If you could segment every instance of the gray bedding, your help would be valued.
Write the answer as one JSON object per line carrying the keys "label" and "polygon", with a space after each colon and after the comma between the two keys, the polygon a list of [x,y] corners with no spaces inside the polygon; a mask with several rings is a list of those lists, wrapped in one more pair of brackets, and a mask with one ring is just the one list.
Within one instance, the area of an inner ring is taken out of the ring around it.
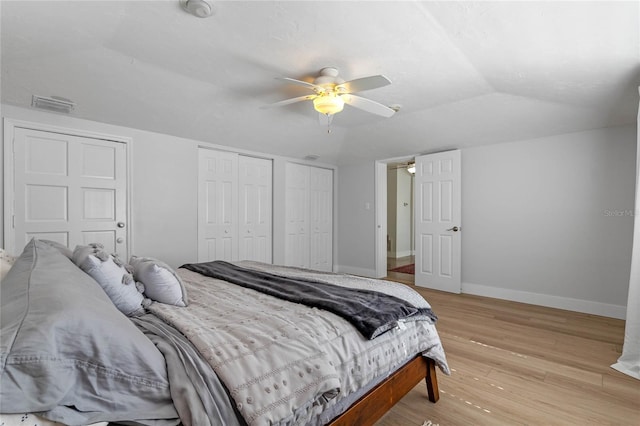
{"label": "gray bedding", "polygon": [[[38,240],[31,241],[1,284],[0,301],[0,413],[37,413],[48,419],[75,426],[100,421],[149,425],[232,425],[322,425],[335,416],[377,382],[419,352],[435,360],[444,373],[448,373],[445,356],[433,323],[429,319],[405,322],[370,341],[348,322],[332,312],[287,301],[184,269],[178,270],[192,302],[187,308],[153,302],[147,316],[128,318],[118,311],[101,287],[58,250]],[[357,289],[374,289],[404,300],[419,308],[431,308],[425,300],[407,286],[344,275],[319,273],[250,262],[239,262],[241,266],[280,276],[320,281]]]}
{"label": "gray bedding", "polygon": [[[438,335],[431,321],[413,321],[405,323],[372,340],[365,338],[346,320],[330,312],[293,303],[183,269],[178,270],[190,297],[191,304],[185,308],[154,303],[149,308],[152,313],[183,333],[218,376],[228,391],[235,406],[249,425],[299,425],[316,424],[324,413],[331,412],[345,401],[349,401],[366,386],[397,368],[409,358],[420,352],[433,359],[447,375],[448,369]],[[406,292],[407,287],[396,284],[399,293]],[[340,281],[340,276],[330,275],[327,279]],[[388,292],[393,287],[390,282],[383,285]],[[342,277],[349,285],[350,277]],[[360,280],[355,286],[363,285]]]}
{"label": "gray bedding", "polygon": [[201,358],[193,345],[177,330],[153,315],[149,314],[132,319],[135,325],[155,344],[166,359],[167,371],[173,403],[180,417],[183,426],[242,426],[246,424],[237,413],[232,405],[224,387],[209,365]]}
{"label": "gray bedding", "polygon": [[430,320],[435,323],[437,318],[430,308],[419,308],[395,296],[372,290],[344,287],[321,281],[291,276],[284,276],[246,268],[221,261],[213,261],[194,264],[186,264],[181,267],[206,276],[219,279],[295,303],[300,303],[310,307],[327,310],[347,320],[367,338],[372,339],[397,326],[399,321]]}
{"label": "gray bedding", "polygon": [[115,422],[128,421],[149,425],[176,425],[179,420],[171,399],[164,358],[152,342],[117,309],[97,282],[83,272],[55,248],[38,240],[31,240],[1,283],[0,300],[0,413],[21,413],[36,412],[48,419],[71,425],[82,425],[103,421]]}

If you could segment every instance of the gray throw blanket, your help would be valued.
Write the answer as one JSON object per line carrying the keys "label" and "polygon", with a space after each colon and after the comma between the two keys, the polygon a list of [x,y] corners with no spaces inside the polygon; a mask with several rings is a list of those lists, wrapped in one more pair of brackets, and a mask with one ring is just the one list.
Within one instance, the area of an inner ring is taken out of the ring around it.
{"label": "gray throw blanket", "polygon": [[245,422],[232,404],[225,388],[209,364],[201,358],[196,348],[176,329],[161,319],[151,314],[146,314],[141,316],[130,318],[134,323],[158,348],[165,357],[167,366],[167,373],[170,385],[171,398],[180,418],[182,426],[247,426]]}
{"label": "gray throw blanket", "polygon": [[347,320],[365,337],[370,340],[397,326],[400,321],[429,320],[435,322],[437,318],[430,308],[418,308],[399,298],[379,292],[343,287],[323,282],[279,276],[260,271],[243,268],[223,261],[214,261],[194,264],[186,264],[181,267],[206,276],[222,280],[292,302],[329,311]]}

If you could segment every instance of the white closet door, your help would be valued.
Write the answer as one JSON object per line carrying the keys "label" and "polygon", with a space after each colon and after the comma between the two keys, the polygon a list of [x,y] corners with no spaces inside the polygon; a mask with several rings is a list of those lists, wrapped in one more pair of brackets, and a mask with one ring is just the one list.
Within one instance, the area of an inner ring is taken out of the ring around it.
{"label": "white closet door", "polygon": [[128,258],[127,225],[127,192],[126,147],[124,143],[15,127],[14,141],[14,250],[18,253],[32,237],[57,241],[73,249],[75,245],[95,242],[102,243],[108,252],[118,254],[124,259]]}
{"label": "white closet door", "polygon": [[310,176],[309,167],[291,163],[286,163],[286,229],[285,252],[285,265],[305,268],[309,268],[309,180]]}
{"label": "white closet door", "polygon": [[240,214],[239,227],[239,260],[252,260],[267,263],[272,263],[272,160],[249,157],[240,155],[239,160],[239,210]]}
{"label": "white closet door", "polygon": [[332,250],[333,241],[332,237],[333,223],[333,170],[314,167],[309,167],[310,175],[310,183],[309,187],[310,201],[309,215],[310,219],[309,227],[310,231],[310,257],[309,266],[311,269],[324,271],[332,271],[333,267]]}
{"label": "white closet door", "polygon": [[237,176],[238,154],[200,148],[199,153],[198,208],[198,261],[202,262],[214,260],[232,261],[238,259],[238,246],[237,242],[238,228],[238,181]]}

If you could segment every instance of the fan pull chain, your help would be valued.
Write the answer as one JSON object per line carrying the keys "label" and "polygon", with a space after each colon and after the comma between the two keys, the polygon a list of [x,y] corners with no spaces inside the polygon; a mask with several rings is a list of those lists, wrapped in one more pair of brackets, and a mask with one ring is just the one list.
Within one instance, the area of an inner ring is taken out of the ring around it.
{"label": "fan pull chain", "polygon": [[327,133],[330,134],[332,130],[331,127],[333,116],[333,114],[327,114]]}

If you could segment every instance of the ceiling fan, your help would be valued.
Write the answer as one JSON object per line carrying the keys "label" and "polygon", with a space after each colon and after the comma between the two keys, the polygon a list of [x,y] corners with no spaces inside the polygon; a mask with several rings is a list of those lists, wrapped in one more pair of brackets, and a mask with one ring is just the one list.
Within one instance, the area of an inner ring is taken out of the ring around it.
{"label": "ceiling fan", "polygon": [[377,75],[346,81],[340,77],[337,69],[333,67],[327,67],[320,70],[319,76],[312,83],[287,77],[281,79],[292,83],[303,86],[313,91],[314,93],[281,101],[265,106],[265,108],[276,107],[308,100],[313,101],[314,109],[319,112],[321,121],[328,119],[333,115],[343,110],[345,103],[361,110],[388,118],[394,115],[397,110],[374,101],[352,94],[354,93],[382,87],[391,84],[390,80],[382,75]]}
{"label": "ceiling fan", "polygon": [[407,161],[395,164],[389,166],[389,169],[394,169],[392,170],[400,169],[404,169],[409,173],[414,176],[416,168],[415,164],[415,160],[412,159]]}

